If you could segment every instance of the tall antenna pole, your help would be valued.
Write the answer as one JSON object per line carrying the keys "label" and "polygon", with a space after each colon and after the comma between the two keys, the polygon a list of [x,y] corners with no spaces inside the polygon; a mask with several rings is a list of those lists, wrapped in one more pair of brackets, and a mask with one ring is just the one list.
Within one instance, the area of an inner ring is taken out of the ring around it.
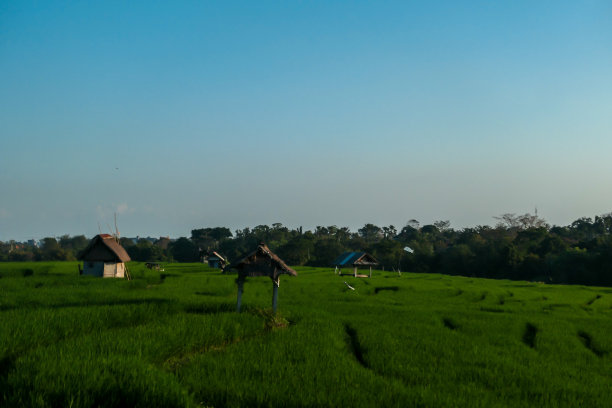
{"label": "tall antenna pole", "polygon": [[115,237],[117,241],[118,243],[119,241],[119,232],[117,226],[117,214],[115,211],[114,216],[115,233]]}

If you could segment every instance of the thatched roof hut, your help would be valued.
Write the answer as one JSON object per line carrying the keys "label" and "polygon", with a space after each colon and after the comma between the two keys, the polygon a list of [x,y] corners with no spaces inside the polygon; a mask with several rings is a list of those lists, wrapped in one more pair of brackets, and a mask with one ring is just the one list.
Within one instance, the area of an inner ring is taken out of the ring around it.
{"label": "thatched roof hut", "polygon": [[83,251],[79,255],[78,259],[83,261],[83,269],[82,273],[86,275],[108,277],[125,277],[125,267],[124,263],[131,260],[124,248],[120,245],[114,237],[108,234],[99,234],[94,237]]}
{"label": "thatched roof hut", "polygon": [[267,276],[275,280],[282,274],[297,276],[297,272],[291,268],[267,247],[264,243],[260,243],[257,248],[229,266],[229,268],[238,270],[239,275],[244,277],[249,276]]}
{"label": "thatched roof hut", "polygon": [[293,276],[297,276],[297,272],[288,266],[262,242],[258,246],[255,250],[249,253],[230,265],[229,268],[238,270],[238,277],[237,282],[238,288],[237,307],[237,311],[240,312],[241,306],[241,300],[244,282],[247,276],[255,277],[258,276],[267,276],[271,278],[273,282],[273,301],[272,303],[273,311],[276,312],[278,295],[278,289],[280,281],[280,275],[285,274]]}

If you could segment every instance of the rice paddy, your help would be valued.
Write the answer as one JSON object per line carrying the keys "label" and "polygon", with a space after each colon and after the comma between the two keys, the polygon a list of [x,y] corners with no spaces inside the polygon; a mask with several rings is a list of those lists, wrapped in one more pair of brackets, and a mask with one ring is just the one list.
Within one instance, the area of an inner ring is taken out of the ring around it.
{"label": "rice paddy", "polygon": [[521,406],[555,407],[566,406],[609,407],[612,387],[612,288],[548,285],[533,282],[477,279],[452,276],[375,271],[371,279],[335,275],[331,269],[299,267],[297,278],[281,278],[278,315],[271,314],[272,284],[269,278],[248,278],[244,288],[242,314],[235,313],[236,275],[225,275],[202,264],[167,264],[164,272],[146,270],[144,264],[130,263],[133,281],[78,276],[76,262],[0,263],[0,405],[35,407],[114,407],[118,406],[159,407],[205,407],[283,406],[287,407],[456,406],[462,407]]}

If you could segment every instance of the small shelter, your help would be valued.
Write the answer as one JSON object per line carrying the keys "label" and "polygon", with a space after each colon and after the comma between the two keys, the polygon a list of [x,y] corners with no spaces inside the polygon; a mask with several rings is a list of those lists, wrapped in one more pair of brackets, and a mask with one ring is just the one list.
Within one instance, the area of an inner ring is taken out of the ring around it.
{"label": "small shelter", "polygon": [[145,265],[148,269],[158,271],[164,271],[164,268],[162,264],[157,262],[146,262]]}
{"label": "small shelter", "polygon": [[122,278],[126,276],[127,272],[127,268],[124,263],[131,260],[124,248],[120,245],[114,237],[108,234],[99,234],[94,237],[79,256],[79,260],[83,260],[83,268],[81,272],[84,275],[103,277],[111,277]]}
{"label": "small shelter", "polygon": [[209,267],[214,268],[218,268],[222,269],[226,267],[227,261],[224,257],[217,252],[215,251],[210,251],[205,257],[205,261],[207,262]]}
{"label": "small shelter", "polygon": [[[376,266],[380,264],[378,262],[374,257],[369,254],[365,252],[346,252],[341,255],[334,261],[333,266],[335,266],[337,271],[341,274],[342,267],[353,267],[353,277],[371,277],[372,273],[372,266]],[[357,271],[359,267],[369,267],[369,275],[358,275]]]}
{"label": "small shelter", "polygon": [[237,311],[240,312],[241,306],[241,299],[243,291],[243,286],[247,276],[253,277],[262,276],[267,276],[271,278],[273,282],[273,311],[276,312],[278,295],[278,289],[280,281],[280,275],[284,274],[297,276],[297,272],[288,266],[262,242],[258,246],[255,250],[242,257],[241,259],[231,264],[229,268],[238,270],[238,277],[236,281],[238,286],[237,305]]}

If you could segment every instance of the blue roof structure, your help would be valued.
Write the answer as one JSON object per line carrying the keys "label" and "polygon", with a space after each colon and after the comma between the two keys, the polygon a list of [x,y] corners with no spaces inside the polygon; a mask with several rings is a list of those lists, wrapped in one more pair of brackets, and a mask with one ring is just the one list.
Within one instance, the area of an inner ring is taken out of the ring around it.
{"label": "blue roof structure", "polygon": [[336,259],[332,265],[340,267],[351,266],[369,266],[378,265],[378,261],[370,255],[365,252],[345,252]]}

